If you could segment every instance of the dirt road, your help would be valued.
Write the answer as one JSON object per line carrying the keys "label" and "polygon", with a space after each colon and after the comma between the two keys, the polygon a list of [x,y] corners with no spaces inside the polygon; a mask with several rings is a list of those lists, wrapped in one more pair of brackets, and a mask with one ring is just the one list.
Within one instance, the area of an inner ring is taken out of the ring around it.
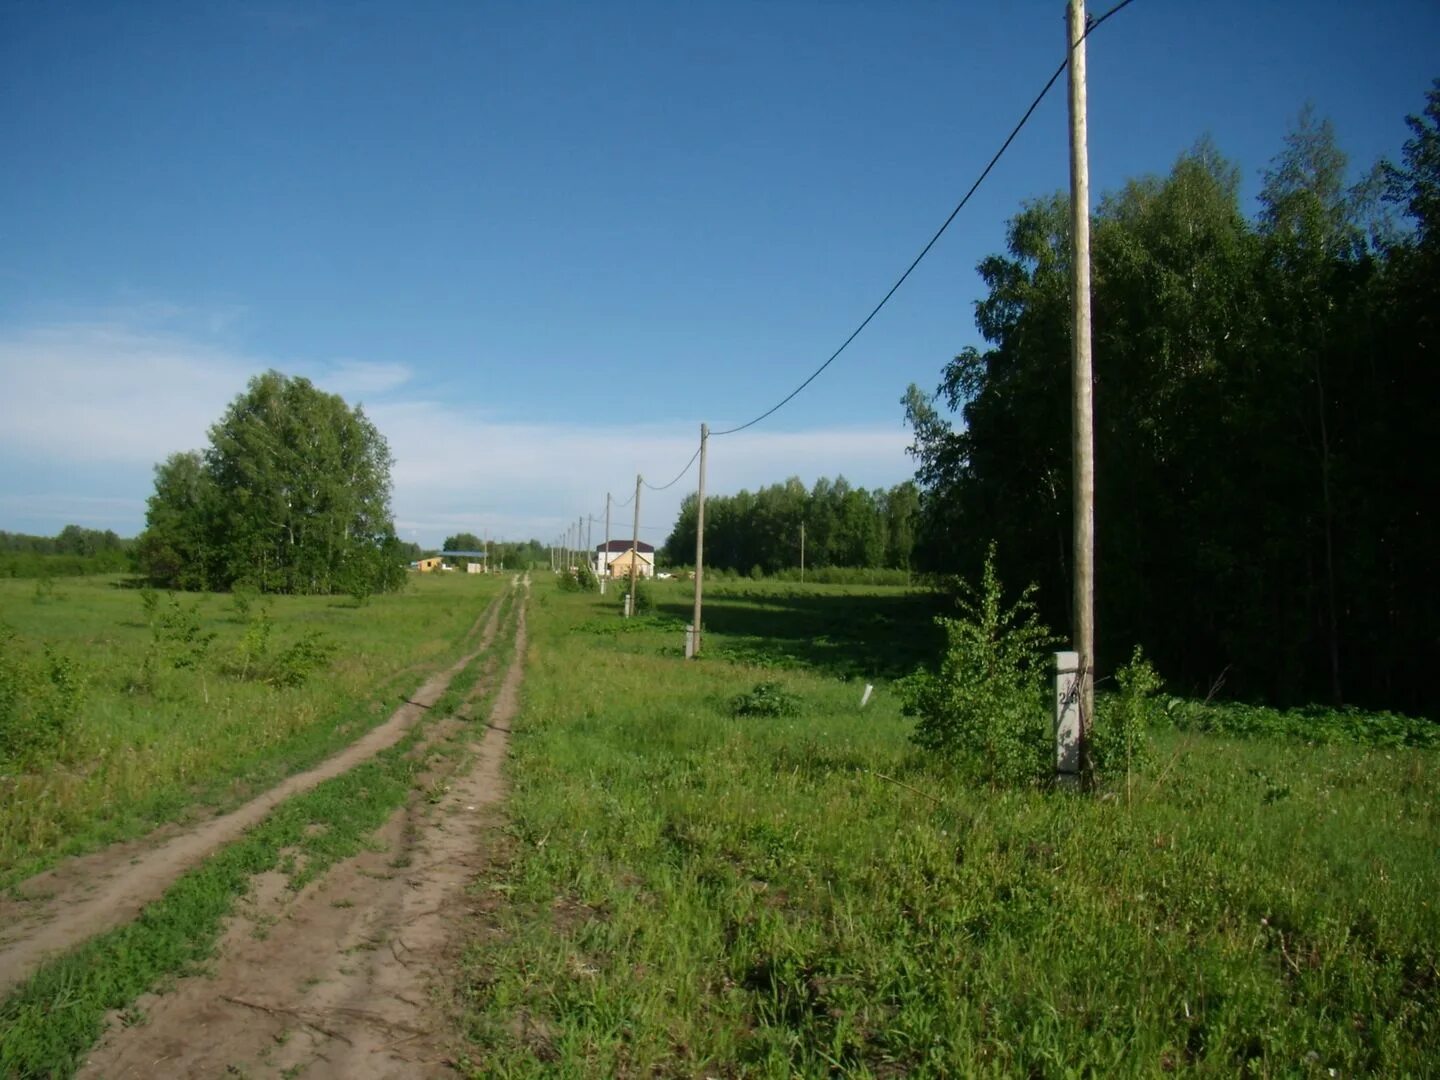
{"label": "dirt road", "polygon": [[[485,830],[493,825],[510,720],[516,711],[524,652],[528,579],[513,581],[515,650],[485,726],[442,720],[426,733],[420,755],[445,744],[468,752],[429,756],[420,792],[385,825],[374,849],[336,866],[296,894],[279,873],[262,876],[224,931],[213,976],[182,979],[169,994],[148,996],[111,1025],[82,1074],[95,1076],[247,1074],[304,1069],[305,1075],[412,1076],[443,1068],[445,1039],[439,1012],[430,1005],[429,981],[444,955],[453,913],[464,910],[463,888],[486,858]],[[349,769],[398,741],[465,666],[490,648],[501,624],[499,598],[477,620],[480,642],[453,666],[429,679],[394,716],[340,754],[219,819],[76,859],[21,886],[21,898],[0,902],[0,992],[24,980],[50,952],[65,950],[134,916],[191,866],[236,837],[285,799]],[[495,688],[482,677],[471,696]]]}

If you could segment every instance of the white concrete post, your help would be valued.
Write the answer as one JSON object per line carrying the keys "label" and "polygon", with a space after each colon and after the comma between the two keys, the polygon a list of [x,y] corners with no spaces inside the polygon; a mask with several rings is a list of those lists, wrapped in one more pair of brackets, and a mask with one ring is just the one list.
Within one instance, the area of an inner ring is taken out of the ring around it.
{"label": "white concrete post", "polygon": [[1077,781],[1080,769],[1080,707],[1078,681],[1079,669],[1079,653],[1072,651],[1055,652],[1056,671],[1055,686],[1055,731],[1057,779],[1068,783]]}
{"label": "white concrete post", "polygon": [[687,625],[685,629],[685,641],[684,654],[686,659],[693,658],[695,650],[695,637],[693,625]]}

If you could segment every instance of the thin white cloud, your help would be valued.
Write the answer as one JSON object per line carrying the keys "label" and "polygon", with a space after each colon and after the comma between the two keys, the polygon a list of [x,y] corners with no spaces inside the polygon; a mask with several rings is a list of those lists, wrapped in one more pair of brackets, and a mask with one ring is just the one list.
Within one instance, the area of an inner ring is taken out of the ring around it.
{"label": "thin white cloud", "polygon": [[[580,514],[603,514],[607,490],[620,501],[632,496],[637,471],[655,486],[669,482],[696,450],[698,431],[648,426],[578,426],[525,420],[495,422],[451,401],[399,400],[395,392],[414,390],[414,373],[408,365],[347,360],[324,364],[286,364],[239,354],[185,338],[108,325],[69,325],[0,335],[0,454],[11,463],[44,460],[65,489],[25,496],[8,469],[0,472],[0,515],[9,520],[93,521],[131,533],[141,527],[153,464],[175,451],[202,447],[208,430],[251,376],[272,367],[307,375],[327,391],[365,402],[366,411],[388,440],[393,456],[393,507],[399,534],[431,546],[453,532],[469,531],[497,537],[549,541]],[[858,486],[894,485],[913,471],[904,452],[909,437],[898,423],[891,427],[782,432],[757,430],[710,442],[708,485],[716,494],[756,488],[796,474],[806,481],[843,474]],[[666,492],[642,491],[642,536],[662,542],[685,495],[695,489],[695,469]],[[612,536],[630,531],[629,509],[612,513]],[[115,519],[133,513],[131,529]],[[593,526],[598,544],[604,521]]]}
{"label": "thin white cloud", "polygon": [[346,360],[332,365],[328,371],[314,380],[321,388],[351,400],[383,395],[397,389],[410,381],[414,371],[407,365],[399,363],[373,362]]}
{"label": "thin white cloud", "polygon": [[109,325],[74,325],[42,328],[0,337],[0,383],[6,388],[0,408],[0,450],[79,465],[89,463],[150,465],[175,451],[203,446],[207,430],[255,369],[247,361],[193,341]]}

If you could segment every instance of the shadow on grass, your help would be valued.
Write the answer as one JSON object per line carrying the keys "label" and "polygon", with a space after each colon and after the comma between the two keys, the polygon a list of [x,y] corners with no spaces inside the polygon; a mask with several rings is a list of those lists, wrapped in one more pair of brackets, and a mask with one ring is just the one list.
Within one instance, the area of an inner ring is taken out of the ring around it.
{"label": "shadow on grass", "polygon": [[[889,595],[835,595],[707,596],[704,611],[705,651],[711,657],[777,668],[810,668],[842,677],[898,678],[938,659],[944,640],[943,630],[934,623],[935,616],[949,610],[949,601],[939,594],[909,593]],[[657,612],[689,622],[692,610],[688,604],[665,600],[657,604]]]}

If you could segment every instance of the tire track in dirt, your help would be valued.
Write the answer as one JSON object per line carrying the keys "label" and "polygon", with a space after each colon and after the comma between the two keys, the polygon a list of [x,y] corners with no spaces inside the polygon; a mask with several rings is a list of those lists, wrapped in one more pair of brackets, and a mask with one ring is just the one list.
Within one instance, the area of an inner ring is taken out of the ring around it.
{"label": "tire track in dirt", "polygon": [[521,594],[518,574],[506,591],[492,601],[475,621],[485,626],[476,647],[447,668],[432,675],[388,719],[315,768],[294,775],[231,812],[193,827],[164,827],[149,836],[71,859],[18,885],[11,895],[0,900],[0,998],[29,977],[47,958],[64,952],[103,932],[133,920],[146,905],[160,898],[178,877],[239,836],[285,800],[345,772],[399,741],[446,689],[457,674],[492,645],[506,596]]}
{"label": "tire track in dirt", "polygon": [[493,845],[486,833],[497,827],[510,722],[516,713],[525,653],[527,577],[517,604],[513,657],[493,703],[475,759],[452,778],[445,794],[433,803],[421,791],[381,829],[376,848],[344,861],[297,893],[289,893],[284,876],[274,872],[257,878],[254,892],[227,925],[213,975],[183,978],[169,993],[146,996],[135,1005],[148,1019],[130,1028],[113,1023],[78,1074],[83,1077],[278,1075],[356,1078],[450,1076],[453,1039],[435,988],[460,939],[459,925],[473,912],[465,887],[482,871]]}

